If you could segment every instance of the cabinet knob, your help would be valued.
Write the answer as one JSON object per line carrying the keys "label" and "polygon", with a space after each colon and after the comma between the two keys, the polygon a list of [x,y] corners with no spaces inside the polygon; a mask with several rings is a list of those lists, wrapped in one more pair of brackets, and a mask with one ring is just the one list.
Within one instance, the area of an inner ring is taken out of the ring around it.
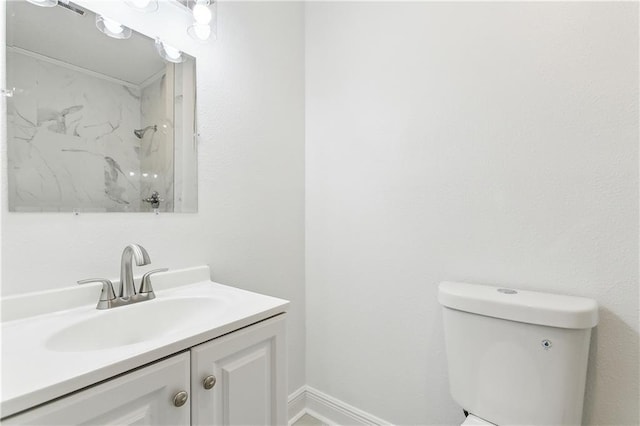
{"label": "cabinet knob", "polygon": [[207,390],[208,390],[212,389],[215,385],[217,380],[215,376],[213,375],[209,375],[211,376],[207,376],[203,381],[203,387]]}
{"label": "cabinet knob", "polygon": [[184,405],[187,402],[188,398],[188,393],[185,391],[180,391],[174,395],[173,402],[176,407],[180,407]]}

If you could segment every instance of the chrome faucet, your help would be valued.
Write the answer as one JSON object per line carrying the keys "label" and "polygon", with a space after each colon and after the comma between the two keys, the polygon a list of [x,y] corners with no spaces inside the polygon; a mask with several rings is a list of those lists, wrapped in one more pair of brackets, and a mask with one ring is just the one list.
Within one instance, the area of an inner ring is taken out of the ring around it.
{"label": "chrome faucet", "polygon": [[132,260],[135,260],[138,266],[147,265],[151,263],[148,253],[142,246],[135,244],[129,244],[123,251],[121,260],[120,288],[117,298],[114,291],[112,281],[101,278],[95,278],[77,281],[79,285],[88,283],[99,282],[103,284],[100,299],[97,305],[97,309],[107,309],[148,300],[155,298],[155,294],[151,285],[150,275],[160,272],[167,272],[167,268],[158,269],[149,271],[143,275],[140,285],[140,290],[136,292],[132,268]]}
{"label": "chrome faucet", "polygon": [[132,266],[132,261],[135,257],[136,265],[141,266],[151,263],[148,253],[142,246],[135,244],[129,244],[123,251],[121,259],[120,288],[118,296],[123,299],[127,299],[136,295],[136,291],[134,285]]}

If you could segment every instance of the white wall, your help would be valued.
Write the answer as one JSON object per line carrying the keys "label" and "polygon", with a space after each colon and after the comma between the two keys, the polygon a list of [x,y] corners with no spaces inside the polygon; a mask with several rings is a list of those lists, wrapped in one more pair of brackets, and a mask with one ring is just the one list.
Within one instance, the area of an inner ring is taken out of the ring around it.
{"label": "white wall", "polygon": [[[130,242],[140,243],[148,250],[154,267],[176,268],[204,264],[210,265],[216,281],[292,300],[288,325],[290,392],[304,384],[304,158],[304,113],[303,6],[295,3],[223,3],[218,6],[218,40],[202,48],[198,60],[198,119],[201,136],[199,146],[199,212],[195,214],[80,214],[28,214],[6,213],[6,159],[2,171],[2,291],[5,295],[74,285],[76,280],[93,276],[118,277],[121,250]],[[0,45],[4,46],[4,31],[0,31]],[[3,152],[6,148],[6,135],[3,135]]]}
{"label": "white wall", "polygon": [[444,278],[592,297],[600,303],[601,323],[594,333],[584,421],[593,425],[638,425],[638,3],[510,3],[400,3],[334,2],[306,4],[306,212],[307,384],[350,404],[396,424],[460,424],[463,411],[449,398],[437,283]]}

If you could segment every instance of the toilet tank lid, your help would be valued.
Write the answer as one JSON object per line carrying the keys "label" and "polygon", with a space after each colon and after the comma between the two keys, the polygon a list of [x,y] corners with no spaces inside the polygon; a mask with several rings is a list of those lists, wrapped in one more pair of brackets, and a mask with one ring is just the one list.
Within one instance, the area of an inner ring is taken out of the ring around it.
{"label": "toilet tank lid", "polygon": [[595,327],[598,322],[598,306],[595,300],[582,297],[562,295],[467,283],[445,281],[439,284],[439,291],[438,300],[443,306],[462,311],[498,318],[521,322],[562,328],[583,329]]}

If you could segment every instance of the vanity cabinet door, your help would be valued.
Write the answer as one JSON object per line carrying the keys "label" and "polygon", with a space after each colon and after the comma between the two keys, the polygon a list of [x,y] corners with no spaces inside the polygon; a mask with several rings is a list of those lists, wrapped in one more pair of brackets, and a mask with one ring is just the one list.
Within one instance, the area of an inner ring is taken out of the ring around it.
{"label": "vanity cabinet door", "polygon": [[210,342],[193,347],[191,351],[192,377],[192,425],[236,426],[245,425],[286,425],[286,374],[285,315],[283,314],[221,337]]}
{"label": "vanity cabinet door", "polygon": [[174,403],[174,397],[181,391],[189,392],[189,352],[184,352],[170,358],[150,365],[46,404],[1,421],[3,425],[172,425],[190,425],[190,408],[189,399],[179,408]]}

